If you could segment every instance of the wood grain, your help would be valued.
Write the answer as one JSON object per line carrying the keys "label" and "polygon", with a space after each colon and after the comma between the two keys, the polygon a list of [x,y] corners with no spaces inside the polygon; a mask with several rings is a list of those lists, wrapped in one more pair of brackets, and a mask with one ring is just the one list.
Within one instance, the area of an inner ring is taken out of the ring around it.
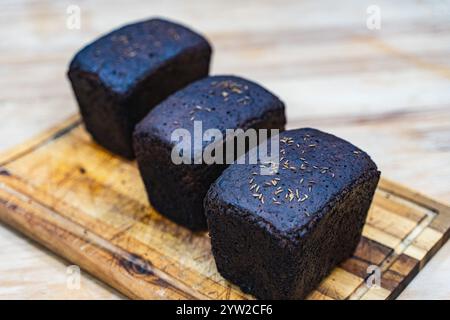
{"label": "wood grain", "polygon": [[[449,96],[450,10],[447,1],[377,1],[382,13],[381,30],[367,30],[365,23],[367,7],[375,3],[368,0],[330,2],[281,0],[276,3],[267,0],[231,1],[150,1],[129,0],[125,6],[122,1],[108,0],[91,1],[81,0],[1,0],[0,21],[1,49],[0,62],[0,149],[23,143],[51,125],[59,123],[77,110],[76,105],[65,77],[68,62],[76,50],[102,33],[124,23],[156,15],[165,16],[188,24],[204,33],[215,44],[212,73],[235,73],[256,80],[278,94],[287,103],[288,127],[310,126],[334,133],[347,139],[369,152],[385,175],[444,202],[450,203],[450,101]],[[82,291],[68,291],[65,285],[67,261],[53,258],[52,254],[0,225],[0,297],[51,298],[89,297],[106,298],[117,296],[117,292],[109,291],[84,274]],[[441,276],[450,273],[450,243],[446,244],[401,295],[408,298],[450,298],[450,278]],[[79,5],[82,11],[82,26],[80,30],[66,29],[66,7],[73,4]],[[433,227],[440,228],[441,216],[432,221]]]}
{"label": "wood grain", "polygon": [[[84,129],[76,116],[39,137],[0,156],[0,220],[8,224],[112,286],[128,297],[143,299],[253,299],[218,275],[211,252],[209,238],[206,233],[193,233],[165,219],[147,204],[145,192],[135,163],[114,156],[94,143]],[[447,217],[450,213],[450,208],[413,191],[382,178],[363,231],[363,237],[354,256],[335,269],[309,297],[336,299],[395,298],[447,239],[450,231]],[[369,276],[367,269],[370,265],[377,265],[382,273],[381,286],[384,290],[382,295],[373,295],[365,281]],[[439,218],[438,228],[433,223]]]}

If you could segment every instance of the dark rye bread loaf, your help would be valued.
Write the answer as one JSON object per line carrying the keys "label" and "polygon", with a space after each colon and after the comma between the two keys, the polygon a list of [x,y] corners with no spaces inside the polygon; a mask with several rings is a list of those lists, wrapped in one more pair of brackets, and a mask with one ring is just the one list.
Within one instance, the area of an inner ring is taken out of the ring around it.
{"label": "dark rye bread loaf", "polygon": [[[240,128],[245,130],[251,128],[284,129],[285,122],[284,105],[278,98],[257,84],[241,78],[232,76],[212,76],[200,80],[175,93],[152,110],[136,127],[134,138],[134,145],[139,169],[144,182],[150,202],[160,213],[180,224],[193,230],[205,230],[206,224],[203,209],[203,200],[209,187],[226,167],[224,164],[174,164],[171,158],[171,152],[177,142],[171,142],[171,134],[175,129],[184,128],[194,137],[194,121],[202,121],[203,132],[209,129],[216,128],[225,136],[225,130]],[[193,162],[194,154],[198,151],[202,152],[209,143],[204,142],[198,146],[192,145],[191,157]]]}
{"label": "dark rye bread loaf", "polygon": [[280,133],[280,166],[277,174],[267,176],[259,175],[259,165],[230,165],[211,187],[205,199],[205,208],[213,252],[218,270],[225,278],[240,286],[242,290],[264,299],[303,299],[338,263],[351,256],[359,241],[362,230],[380,175],[375,164],[366,153],[340,138],[314,129],[300,129]]}
{"label": "dark rye bread loaf", "polygon": [[111,151],[127,158],[133,158],[132,135],[135,124],[139,121],[155,106],[169,95],[193,81],[208,75],[211,50],[209,43],[200,35],[179,24],[159,19],[153,19],[131,24],[109,33],[96,40],[77,53],[70,64],[68,74],[86,127],[96,142]]}

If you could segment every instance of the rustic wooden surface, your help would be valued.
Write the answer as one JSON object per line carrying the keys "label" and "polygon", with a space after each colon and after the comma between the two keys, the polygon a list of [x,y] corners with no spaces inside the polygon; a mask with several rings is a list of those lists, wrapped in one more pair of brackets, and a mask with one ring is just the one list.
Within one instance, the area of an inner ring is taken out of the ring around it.
{"label": "rustic wooden surface", "polygon": [[[450,41],[450,11],[448,1],[376,1],[382,11],[381,30],[367,30],[366,25],[366,9],[374,1],[348,1],[330,2],[281,0],[275,5],[269,1],[178,1],[128,1],[127,5],[112,1],[3,1],[0,12],[1,34],[0,51],[0,115],[3,120],[0,132],[0,148],[5,149],[25,140],[77,111],[65,75],[65,70],[70,57],[80,46],[99,34],[126,22],[155,15],[161,15],[185,22],[204,32],[214,42],[215,52],[212,73],[238,73],[260,82],[279,94],[288,105],[289,127],[312,126],[332,132],[350,140],[371,154],[385,175],[445,202],[450,202],[450,99]],[[8,298],[15,297],[88,297],[109,298],[115,294],[83,274],[82,291],[66,290],[65,276],[68,263],[54,258],[8,229],[0,227],[0,297]],[[450,244],[446,244],[400,296],[407,298],[450,298]],[[68,30],[65,25],[67,16],[66,9],[69,4],[78,4],[82,11],[81,30]]]}
{"label": "rustic wooden surface", "polygon": [[[82,126],[80,118],[75,116],[54,128],[0,156],[0,220],[23,233],[111,286],[128,297],[142,299],[253,299],[222,278],[216,270],[207,233],[194,233],[167,220],[148,205],[146,194],[135,163],[111,154],[94,143]],[[309,296],[313,299],[395,299],[447,240],[450,234],[450,207],[383,178],[380,182],[363,231],[363,236],[353,256],[334,269]],[[368,266],[378,266],[381,272],[380,288],[367,287]]]}

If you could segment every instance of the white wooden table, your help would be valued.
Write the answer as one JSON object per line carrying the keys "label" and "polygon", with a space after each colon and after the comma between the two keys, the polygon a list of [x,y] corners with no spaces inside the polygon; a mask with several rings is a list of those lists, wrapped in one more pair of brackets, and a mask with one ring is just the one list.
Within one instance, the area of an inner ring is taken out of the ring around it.
{"label": "white wooden table", "polygon": [[[205,34],[213,43],[215,51],[212,73],[238,74],[259,82],[278,94],[287,103],[288,127],[310,126],[329,131],[349,140],[370,153],[386,176],[445,202],[450,201],[450,1],[304,1],[296,0],[206,1],[105,1],[29,1],[1,0],[0,21],[0,150],[13,146],[78,111],[65,76],[68,62],[75,51],[89,40],[121,24],[157,15],[184,22]],[[3,225],[0,225],[0,298],[123,298],[118,293],[82,272],[81,289],[75,290],[67,286],[67,263]],[[450,242],[438,253],[402,294],[400,298],[450,299]],[[66,28],[68,5],[78,5],[81,10],[81,30]],[[377,5],[381,13],[381,29],[370,30],[367,26],[367,7]]]}

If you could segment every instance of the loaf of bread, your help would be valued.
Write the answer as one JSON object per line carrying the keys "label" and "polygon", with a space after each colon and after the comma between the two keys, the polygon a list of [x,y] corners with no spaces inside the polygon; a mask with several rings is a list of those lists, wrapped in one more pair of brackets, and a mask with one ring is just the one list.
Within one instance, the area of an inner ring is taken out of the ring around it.
{"label": "loaf of bread", "polygon": [[106,34],[85,47],[77,53],[70,64],[68,74],[86,127],[95,141],[107,149],[126,158],[133,158],[132,133],[136,124],[155,106],[169,95],[193,81],[208,75],[211,50],[209,43],[200,35],[179,24],[159,19],[152,19],[146,21],[130,24]]}
{"label": "loaf of bread", "polygon": [[175,129],[185,129],[193,138],[194,134],[194,122],[201,121],[203,132],[209,129],[218,129],[225,138],[226,129],[240,128],[244,130],[251,128],[284,129],[285,122],[284,105],[278,98],[257,84],[241,78],[232,76],[212,76],[197,81],[172,95],[151,111],[136,127],[134,138],[135,151],[140,172],[143,179],[150,202],[161,214],[184,226],[193,230],[206,230],[206,221],[203,208],[203,200],[209,187],[225,168],[227,164],[208,164],[204,162],[195,164],[194,155],[202,151],[209,145],[206,141],[196,146],[192,143],[191,164],[175,164],[170,154],[177,143],[170,138]]}
{"label": "loaf of bread", "polygon": [[219,272],[227,279],[241,287],[243,291],[264,299],[303,299],[338,264],[351,255],[359,242],[363,227],[380,175],[375,164],[367,154],[351,144],[335,136],[313,129],[299,129],[280,133],[280,159],[278,172],[273,175],[260,175],[260,165],[230,165],[212,185],[205,199],[205,209],[212,245],[212,249]]}

